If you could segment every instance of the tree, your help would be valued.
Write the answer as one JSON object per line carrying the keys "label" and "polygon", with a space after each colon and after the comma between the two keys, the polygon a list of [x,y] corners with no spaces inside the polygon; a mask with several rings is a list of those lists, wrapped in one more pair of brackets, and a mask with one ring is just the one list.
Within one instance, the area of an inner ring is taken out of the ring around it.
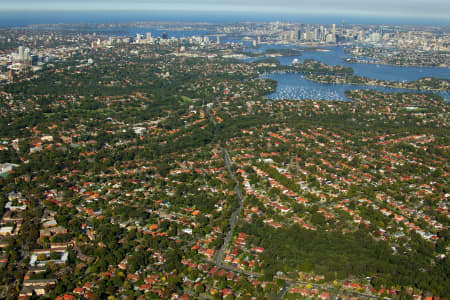
{"label": "tree", "polygon": [[179,275],[173,274],[174,275],[170,275],[168,279],[168,286],[167,286],[169,290],[174,292],[181,288],[181,285],[182,281]]}

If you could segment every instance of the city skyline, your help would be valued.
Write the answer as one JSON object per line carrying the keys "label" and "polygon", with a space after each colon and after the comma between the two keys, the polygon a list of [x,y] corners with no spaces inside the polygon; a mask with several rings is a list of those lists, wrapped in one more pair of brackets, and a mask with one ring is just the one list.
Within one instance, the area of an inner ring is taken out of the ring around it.
{"label": "city skyline", "polygon": [[426,3],[418,0],[407,1],[401,0],[393,1],[383,0],[375,2],[369,1],[344,0],[339,2],[328,0],[307,1],[281,0],[274,5],[273,1],[263,0],[258,1],[248,0],[244,2],[235,0],[225,1],[215,0],[211,1],[201,0],[187,1],[173,0],[164,1],[158,0],[133,0],[129,1],[117,0],[96,0],[92,1],[80,0],[75,3],[66,1],[46,0],[42,1],[24,0],[9,2],[2,0],[0,6],[4,11],[97,11],[106,10],[119,11],[123,10],[134,11],[150,10],[197,11],[234,12],[251,13],[296,14],[334,15],[364,16],[397,17],[450,19],[450,3],[443,0],[431,0]]}

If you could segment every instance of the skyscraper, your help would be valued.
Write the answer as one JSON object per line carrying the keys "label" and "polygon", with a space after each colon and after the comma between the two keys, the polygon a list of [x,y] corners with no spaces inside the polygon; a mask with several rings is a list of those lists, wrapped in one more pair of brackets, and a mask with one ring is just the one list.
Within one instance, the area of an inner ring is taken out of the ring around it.
{"label": "skyscraper", "polygon": [[25,61],[24,60],[24,48],[23,46],[19,46],[18,51],[18,60],[21,62]]}
{"label": "skyscraper", "polygon": [[358,40],[362,41],[364,38],[364,30],[360,30],[358,36]]}
{"label": "skyscraper", "polygon": [[292,41],[295,41],[296,39],[296,32],[295,31],[291,31],[290,33],[290,37],[288,38]]}
{"label": "skyscraper", "polygon": [[332,27],[332,41],[335,42],[336,42],[336,24],[333,24]]}
{"label": "skyscraper", "polygon": [[23,63],[31,63],[31,60],[30,49],[26,48],[24,51],[23,56]]}
{"label": "skyscraper", "polygon": [[314,40],[316,40],[316,41],[320,39],[320,30],[319,28],[315,28],[314,31]]}
{"label": "skyscraper", "polygon": [[296,28],[295,31],[295,36],[296,40],[301,40],[301,33],[299,28]]}

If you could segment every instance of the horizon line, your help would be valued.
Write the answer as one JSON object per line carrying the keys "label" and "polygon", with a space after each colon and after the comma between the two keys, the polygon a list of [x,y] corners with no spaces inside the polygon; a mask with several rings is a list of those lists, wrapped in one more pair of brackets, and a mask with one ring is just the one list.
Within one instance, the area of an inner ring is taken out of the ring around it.
{"label": "horizon line", "polygon": [[[138,13],[142,14],[154,12],[169,13],[186,13],[187,16],[198,13],[206,13],[216,15],[237,15],[242,18],[246,16],[251,18],[263,16],[272,17],[272,20],[262,21],[232,21],[232,23],[240,23],[249,22],[254,23],[275,22],[276,17],[293,18],[308,18],[321,17],[340,18],[344,19],[347,18],[348,24],[358,25],[361,24],[371,25],[365,22],[357,23],[353,22],[356,20],[368,18],[381,21],[395,21],[395,19],[403,21],[420,21],[427,24],[413,24],[415,23],[396,24],[394,25],[413,26],[435,26],[446,27],[450,26],[449,19],[442,17],[434,17],[415,15],[392,15],[368,14],[363,15],[350,12],[343,14],[327,12],[306,12],[300,13],[284,12],[246,11],[219,10],[207,9],[209,10],[188,9],[190,10],[175,8],[176,9],[147,8],[139,10],[133,9],[124,9],[112,8],[106,9],[102,8],[74,9],[40,9],[31,8],[27,9],[7,9],[0,11],[0,15],[11,13],[75,13],[96,13],[100,12],[109,13]],[[133,21],[121,21],[111,23],[150,22],[152,22],[148,20],[137,20]],[[291,20],[276,20],[282,22],[290,22],[294,23],[297,21]],[[216,22],[205,21],[199,20],[198,23],[214,23]],[[176,21],[182,23],[196,23],[192,21]],[[164,22],[161,19],[157,22]],[[173,22],[168,19],[167,22]],[[372,24],[376,26],[381,24]],[[104,23],[110,23],[112,22],[101,22]]]}

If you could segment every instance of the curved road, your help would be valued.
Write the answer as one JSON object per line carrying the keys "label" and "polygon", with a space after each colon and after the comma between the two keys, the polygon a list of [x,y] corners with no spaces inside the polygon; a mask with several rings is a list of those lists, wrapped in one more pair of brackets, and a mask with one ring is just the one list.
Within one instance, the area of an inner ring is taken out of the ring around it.
{"label": "curved road", "polygon": [[287,292],[293,283],[288,281],[287,280],[285,286],[281,289],[277,295],[276,294],[275,300],[281,300],[286,292]]}

